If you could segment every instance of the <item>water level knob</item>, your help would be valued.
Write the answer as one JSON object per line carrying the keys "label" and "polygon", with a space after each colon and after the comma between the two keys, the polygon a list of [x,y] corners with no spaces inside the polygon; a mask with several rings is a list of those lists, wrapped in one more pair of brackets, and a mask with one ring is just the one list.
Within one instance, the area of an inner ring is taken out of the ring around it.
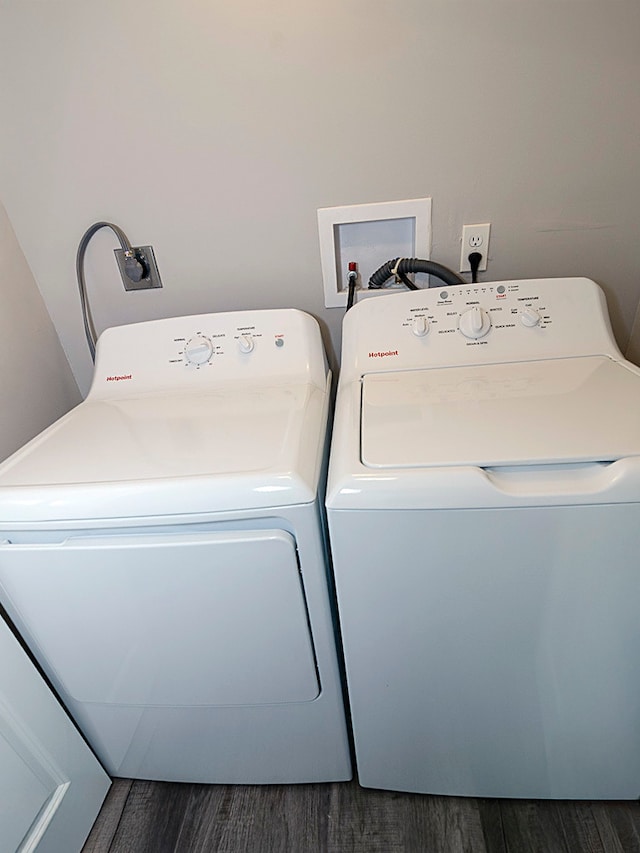
{"label": "water level knob", "polygon": [[427,335],[429,331],[429,323],[427,318],[423,316],[419,316],[414,318],[412,324],[412,331],[414,335],[418,337],[422,337]]}
{"label": "water level knob", "polygon": [[209,339],[201,335],[196,335],[187,342],[184,352],[186,362],[197,365],[205,364],[210,360],[213,353],[213,345]]}
{"label": "water level knob", "polygon": [[472,339],[478,339],[483,337],[487,334],[491,327],[491,321],[488,313],[479,306],[476,306],[466,311],[460,316],[459,323],[459,329],[465,337]]}

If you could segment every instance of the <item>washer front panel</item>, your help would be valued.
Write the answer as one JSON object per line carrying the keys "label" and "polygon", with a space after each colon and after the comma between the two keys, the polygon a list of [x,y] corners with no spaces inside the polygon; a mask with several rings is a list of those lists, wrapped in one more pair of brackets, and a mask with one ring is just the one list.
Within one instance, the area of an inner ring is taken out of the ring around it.
{"label": "washer front panel", "polygon": [[638,738],[640,683],[637,676],[640,641],[637,555],[640,550],[640,505],[425,511],[397,511],[390,495],[387,511],[329,510],[329,521],[359,780],[366,787],[458,796],[599,799],[637,799],[640,782],[640,749]]}

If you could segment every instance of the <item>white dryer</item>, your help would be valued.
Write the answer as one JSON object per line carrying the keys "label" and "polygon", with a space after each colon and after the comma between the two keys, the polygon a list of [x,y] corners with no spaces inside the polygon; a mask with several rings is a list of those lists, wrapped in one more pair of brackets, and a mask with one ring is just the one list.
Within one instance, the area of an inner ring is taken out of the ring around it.
{"label": "white dryer", "polygon": [[428,793],[488,797],[636,799],[640,790],[640,370],[624,360],[613,341],[602,291],[588,279],[556,279],[458,286],[378,297],[359,304],[346,315],[327,492],[328,516],[359,780],[363,786]]}
{"label": "white dryer", "polygon": [[319,488],[325,468],[330,381],[318,326],[311,316],[291,309],[182,317],[108,329],[99,339],[93,384],[85,401],[0,465],[0,601],[110,775],[148,779],[218,783],[286,783],[350,779],[349,749],[337,656]]}

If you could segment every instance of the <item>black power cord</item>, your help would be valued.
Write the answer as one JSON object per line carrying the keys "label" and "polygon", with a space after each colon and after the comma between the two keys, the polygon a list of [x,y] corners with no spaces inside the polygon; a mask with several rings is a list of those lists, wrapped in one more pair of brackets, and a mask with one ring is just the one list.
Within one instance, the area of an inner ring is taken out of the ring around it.
{"label": "black power cord", "polygon": [[480,265],[482,258],[482,254],[478,252],[473,252],[469,254],[468,259],[470,266],[472,277],[472,283],[477,283],[477,277],[478,269]]}

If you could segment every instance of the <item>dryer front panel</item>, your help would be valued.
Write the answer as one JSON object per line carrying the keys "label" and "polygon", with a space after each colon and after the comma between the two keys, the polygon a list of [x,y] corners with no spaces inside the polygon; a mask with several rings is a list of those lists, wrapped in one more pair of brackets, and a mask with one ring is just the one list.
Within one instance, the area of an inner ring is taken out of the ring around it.
{"label": "dryer front panel", "polygon": [[0,548],[0,580],[11,616],[61,695],[76,702],[139,706],[189,706],[256,705],[312,701],[319,695],[319,685],[305,598],[299,570],[295,540],[288,532],[269,530],[176,534],[71,537],[58,544],[3,544]]}

